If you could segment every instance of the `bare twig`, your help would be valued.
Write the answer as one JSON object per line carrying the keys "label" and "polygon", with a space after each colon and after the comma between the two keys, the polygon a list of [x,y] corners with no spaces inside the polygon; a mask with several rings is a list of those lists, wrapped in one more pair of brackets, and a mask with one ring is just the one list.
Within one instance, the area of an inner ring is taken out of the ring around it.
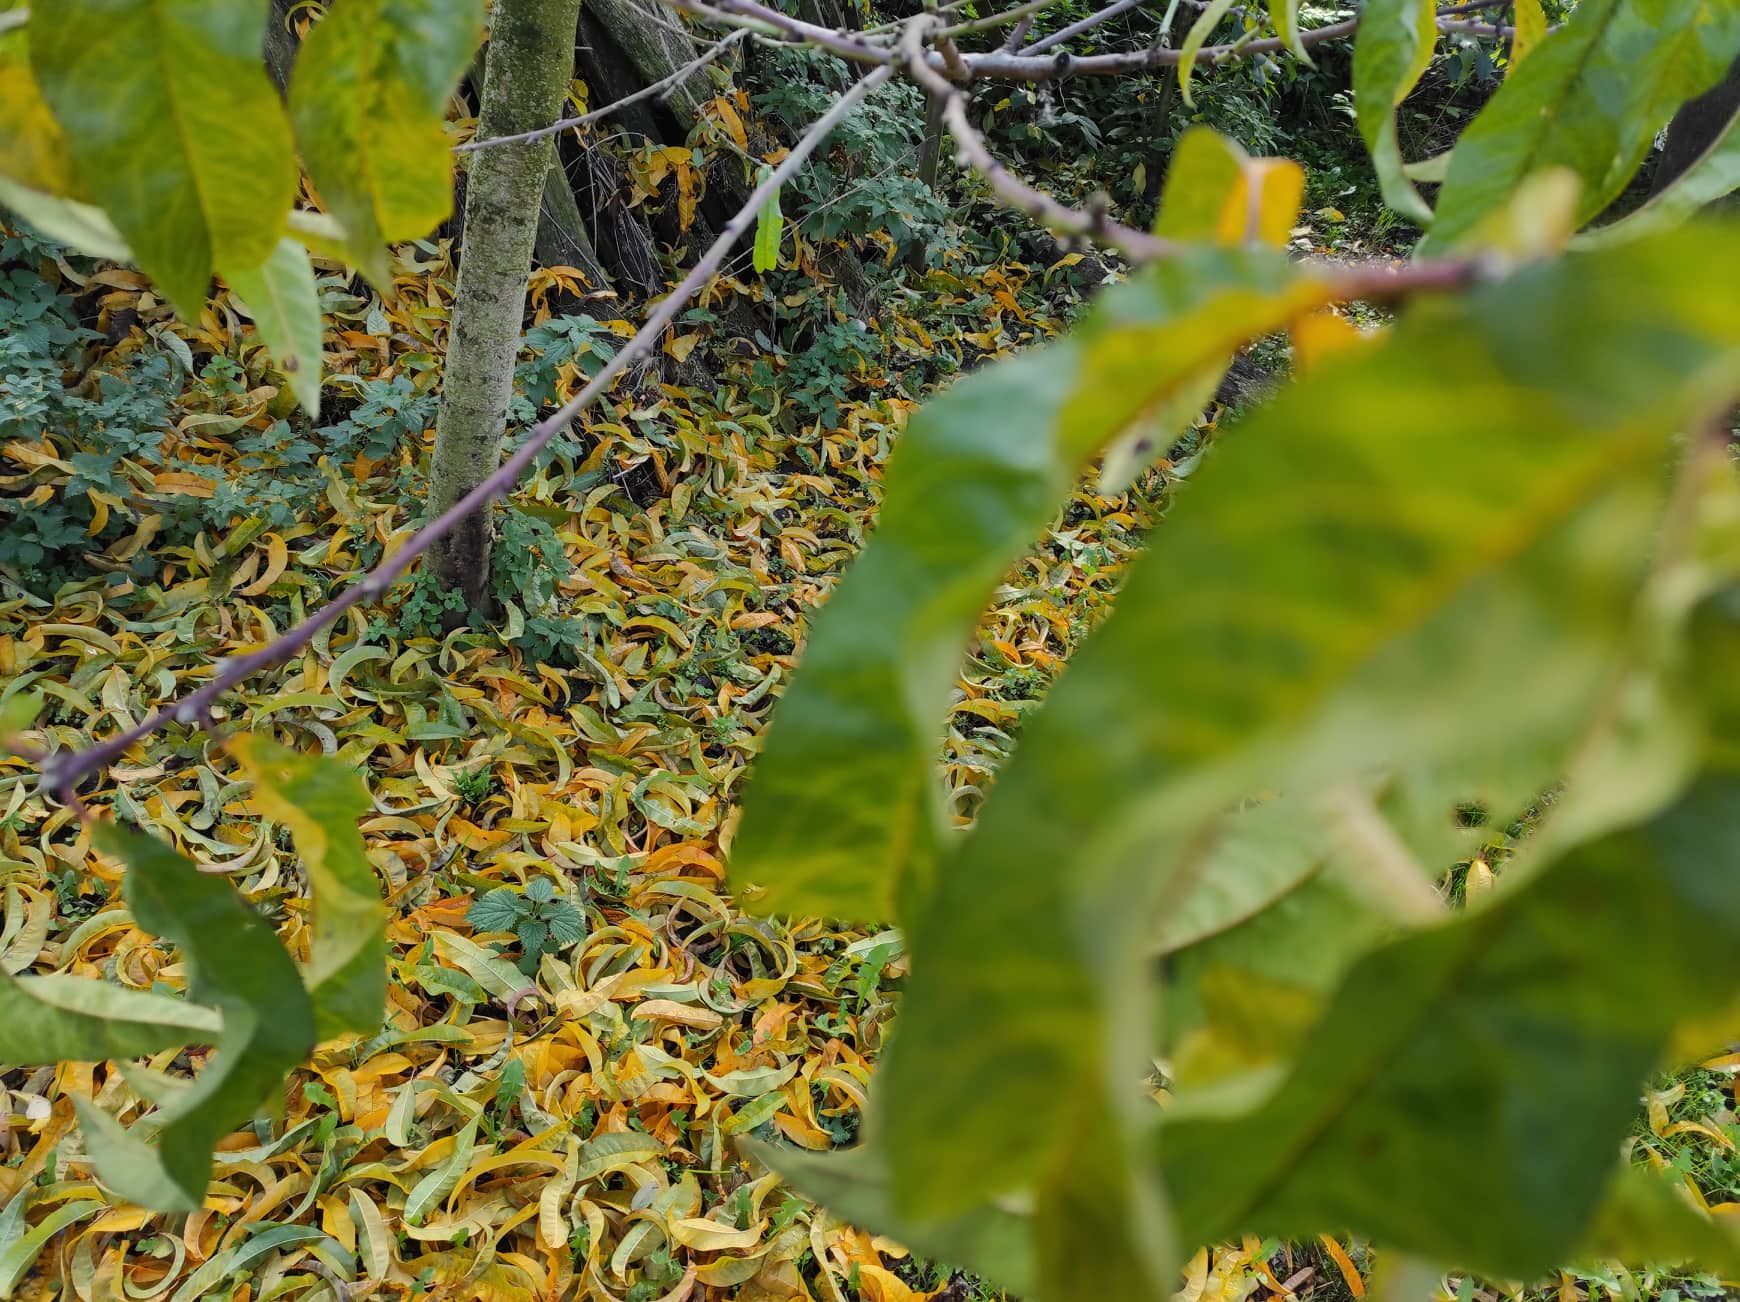
{"label": "bare twig", "polygon": [[943,118],[956,142],[963,164],[981,172],[1006,205],[1025,213],[1057,233],[1092,238],[1137,260],[1153,260],[1173,252],[1175,247],[1167,241],[1113,221],[1103,204],[1087,213],[1071,208],[1014,176],[991,153],[984,140],[969,122],[965,95],[929,63],[923,45],[924,25],[914,22],[903,39],[902,48],[909,74],[942,108]]}
{"label": "bare twig", "polygon": [[1020,53],[1027,55],[1035,55],[1065,43],[1079,35],[1141,5],[1146,0],[1115,0],[1112,4],[1023,48]]}
{"label": "bare twig", "polygon": [[737,28],[681,68],[633,93],[582,115],[563,119],[541,128],[515,134],[475,140],[454,147],[454,152],[472,152],[491,147],[536,140],[599,120],[633,104],[656,96],[664,100],[681,83],[748,35],[746,30]]}
{"label": "bare twig", "polygon": [[54,754],[43,765],[44,785],[64,802],[75,802],[77,782],[116,761],[135,743],[171,723],[200,724],[209,718],[211,706],[223,693],[253,675],[290,657],[355,605],[379,596],[408,569],[412,561],[467,517],[504,495],[551,441],[605,394],[625,370],[654,353],[660,335],[720,268],[733,245],[751,229],[765,203],[875,87],[893,75],[891,66],[874,70],[841,95],[758,186],[680,283],[660,302],[637,333],[599,371],[577,395],[535,426],[523,445],[459,502],[424,526],[364,578],[302,622],[257,651],[228,659],[210,681],[185,697],[159,708],[143,721],[85,749]]}
{"label": "bare twig", "polygon": [[960,23],[943,29],[938,35],[953,37],[994,29],[1013,23],[1030,23],[1033,17],[1062,1],[1060,0],[1026,0],[1026,2],[1001,13]]}

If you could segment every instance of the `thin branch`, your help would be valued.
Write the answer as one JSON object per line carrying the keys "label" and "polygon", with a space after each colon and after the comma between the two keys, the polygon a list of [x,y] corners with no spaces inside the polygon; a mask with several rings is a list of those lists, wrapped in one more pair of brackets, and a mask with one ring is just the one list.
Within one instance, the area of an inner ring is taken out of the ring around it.
{"label": "thin branch", "polygon": [[1026,2],[1001,13],[957,24],[943,29],[938,35],[950,37],[960,36],[993,29],[1027,20],[1062,1],[1060,0],[1026,0]]}
{"label": "thin branch", "polygon": [[930,65],[923,47],[924,25],[915,22],[907,31],[902,43],[908,73],[941,106],[944,120],[956,142],[963,163],[981,173],[1007,205],[1034,218],[1055,232],[1091,238],[1138,260],[1154,260],[1174,252],[1176,247],[1167,241],[1112,220],[1104,199],[1087,213],[1071,208],[1017,178],[993,156],[981,135],[970,125],[965,95]]}
{"label": "thin branch", "polygon": [[1067,42],[1075,37],[1143,4],[1147,0],[1116,0],[1112,4],[1082,19],[1023,48],[1020,53],[1027,55],[1035,55]]}
{"label": "thin branch", "polygon": [[212,705],[225,692],[256,673],[281,662],[308,645],[321,630],[333,624],[351,607],[381,595],[424,551],[474,513],[505,494],[557,435],[605,394],[626,369],[654,353],[660,335],[716,273],[734,245],[755,224],[764,205],[871,91],[893,74],[892,67],[874,70],[845,92],[760,183],[701,258],[649,316],[635,336],[607,362],[578,394],[534,427],[524,444],[460,501],[418,531],[360,581],[304,621],[257,651],[228,659],[213,678],[197,690],[156,710],[145,720],[83,750],[52,754],[43,765],[44,785],[64,801],[76,800],[76,783],[118,760],[133,744],[172,722],[202,726],[209,718]]}
{"label": "thin branch", "polygon": [[677,86],[748,35],[746,30],[737,28],[681,68],[631,94],[585,114],[560,120],[542,128],[510,135],[474,140],[454,147],[454,152],[465,153],[496,146],[537,140],[599,120],[633,104],[654,97],[666,99]]}
{"label": "thin branch", "polygon": [[752,0],[715,0],[711,4],[699,0],[665,0],[673,7],[707,21],[746,28],[751,31],[817,47],[850,61],[874,65],[894,66],[898,57],[892,49],[843,32],[802,21]]}
{"label": "thin branch", "polygon": [[26,8],[20,8],[0,13],[0,35],[24,26],[28,23],[30,16],[30,10]]}
{"label": "thin branch", "polygon": [[[665,0],[670,5],[708,21],[740,27],[820,48],[850,61],[874,66],[908,62],[903,54],[887,46],[787,16],[755,0]],[[1179,65],[1182,52],[1159,45],[1140,50],[1072,57],[1063,51],[1047,54],[1012,53],[1002,50],[961,54],[960,58],[967,74],[975,78],[1036,82],[1071,76],[1128,74]],[[1201,48],[1196,59],[1205,62],[1283,52],[1288,47],[1279,37],[1246,38],[1230,43]],[[1304,48],[1354,35],[1361,19],[1357,16],[1300,33],[1299,42]],[[1456,6],[1457,13],[1496,6],[1504,0],[1476,0]],[[941,68],[941,56],[933,52],[924,57],[928,67]]]}

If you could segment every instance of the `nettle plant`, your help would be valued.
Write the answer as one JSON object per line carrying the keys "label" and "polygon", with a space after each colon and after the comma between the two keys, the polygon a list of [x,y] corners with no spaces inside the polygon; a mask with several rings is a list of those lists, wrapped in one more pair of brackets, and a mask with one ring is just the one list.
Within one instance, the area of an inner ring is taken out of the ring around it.
{"label": "nettle plant", "polygon": [[[1740,49],[1740,0],[1583,0],[1556,30],[1525,0],[1505,84],[1443,160],[1434,207],[1396,141],[1395,112],[1431,58],[1441,15],[1419,0],[1369,0],[1357,21],[1355,107],[1388,202],[1429,229],[1421,258],[1403,267],[1298,262],[1282,254],[1305,186],[1299,169],[1195,129],[1173,151],[1153,233],[1060,205],[994,165],[953,77],[1045,78],[1057,56],[955,49],[932,15],[855,36],[803,24],[751,0],[716,0],[700,17],[805,41],[873,66],[802,135],[639,332],[472,493],[327,607],[151,718],[79,752],[41,756],[46,788],[63,800],[155,729],[202,727],[217,697],[388,587],[423,547],[494,496],[659,339],[837,123],[901,70],[922,88],[965,159],[1011,204],[1067,235],[1105,240],[1137,264],[1071,335],[966,378],[915,415],[890,463],[879,529],[818,620],[754,773],[730,868],[749,908],[899,922],[912,972],[858,1148],[837,1154],[755,1151],[838,1214],[1039,1299],[1166,1297],[1184,1249],[1237,1235],[1358,1231],[1387,1255],[1524,1279],[1573,1254],[1698,1261],[1740,1277],[1740,1244],[1654,1172],[1621,1165],[1619,1143],[1648,1072],[1732,1039],[1740,984],[1740,697],[1740,506],[1727,417],[1740,386],[1740,226],[1684,218],[1734,183],[1732,129],[1676,183],[1626,219],[1578,235],[1629,184],[1675,107],[1714,84]],[[294,385],[312,376],[320,322],[306,312],[304,243],[335,238],[362,269],[385,279],[385,240],[426,232],[447,208],[441,104],[476,42],[477,8],[456,0],[344,0],[303,45],[285,113],[259,66],[261,1],[65,0],[0,24],[0,200],[88,253],[136,259],[184,314],[198,310],[214,267],[241,290]],[[229,886],[162,843],[86,811],[98,849],[125,860],[132,916],[183,951],[187,998],[55,974],[5,977],[0,1062],[128,1059],[192,1044],[214,1048],[192,1084],[124,1066],[146,1115],[132,1130],[83,1103],[84,1152],[116,1194],[153,1207],[191,1209],[205,1196],[213,1145],[254,1116],[319,1039],[376,1034],[384,1011],[383,908],[356,825],[368,798],[354,772],[244,736],[230,743],[264,815],[293,834],[315,909],[301,963]],[[949,694],[981,609],[1094,460],[1115,480],[1163,449],[1200,409],[1239,347],[1290,330],[1301,378],[1225,432],[1072,665],[1037,708],[970,830],[949,826],[934,769]],[[1076,59],[1081,76],[1162,66],[1215,62],[1319,42],[1288,0],[1231,44],[1206,45],[1231,3],[1214,0],[1181,48]],[[1522,853],[1452,913],[1436,884],[1469,853],[1479,818],[1501,826],[1531,809],[1540,817]],[[570,925],[542,888],[476,906],[530,950]],[[447,935],[482,991],[515,1004],[524,975],[481,945]],[[1401,305],[1393,326],[1362,335],[1333,308],[1373,298]],[[331,213],[295,212],[295,142]],[[0,729],[30,744],[31,700],[9,693]],[[114,47],[163,55],[109,65]]]}
{"label": "nettle plant", "polygon": [[553,954],[570,947],[584,938],[586,928],[583,915],[570,901],[557,898],[555,885],[549,878],[539,877],[527,882],[523,892],[505,887],[492,890],[479,897],[467,912],[467,920],[477,933],[509,933],[521,949],[520,970],[528,974],[536,971],[540,959],[547,953]]}

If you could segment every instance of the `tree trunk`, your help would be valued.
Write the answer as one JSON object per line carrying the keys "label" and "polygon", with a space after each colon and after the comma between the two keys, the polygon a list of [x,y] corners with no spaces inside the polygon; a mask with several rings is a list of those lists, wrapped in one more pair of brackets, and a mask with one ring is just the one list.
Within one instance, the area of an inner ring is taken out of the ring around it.
{"label": "tree trunk", "polygon": [[1652,180],[1652,193],[1658,193],[1696,162],[1720,137],[1740,110],[1740,59],[1736,59],[1721,82],[1703,95],[1684,104],[1670,122],[1664,147]]}
{"label": "tree trunk", "polygon": [[592,290],[598,292],[609,290],[611,283],[599,260],[580,212],[573,189],[560,158],[555,156],[545,178],[535,245],[537,263],[543,267],[570,266],[582,272]]}
{"label": "tree trunk", "polygon": [[298,39],[288,22],[295,0],[272,0],[268,11],[264,50],[264,59],[269,74],[281,96],[286,95],[292,66],[299,43]]}
{"label": "tree trunk", "polygon": [[[464,250],[459,272],[432,462],[429,508],[431,516],[444,512],[497,468],[523,323],[527,286],[545,183],[554,157],[550,139],[483,149],[474,156],[466,188]],[[480,138],[518,133],[546,125],[558,115],[573,67],[574,36],[580,0],[497,0],[487,53],[478,132]],[[474,625],[492,617],[490,558],[493,531],[487,507],[436,544],[429,555],[441,589],[462,595],[466,615]]]}

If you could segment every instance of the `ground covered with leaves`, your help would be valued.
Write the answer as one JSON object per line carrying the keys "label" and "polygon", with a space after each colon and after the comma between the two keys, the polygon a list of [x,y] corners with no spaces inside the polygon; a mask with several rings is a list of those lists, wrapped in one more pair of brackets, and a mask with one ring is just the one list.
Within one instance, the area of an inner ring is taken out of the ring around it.
{"label": "ground covered with leaves", "polygon": [[[792,270],[722,282],[665,345],[671,366],[707,357],[718,385],[678,387],[648,368],[553,451],[498,518],[499,629],[444,633],[441,594],[410,582],[227,700],[213,730],[170,729],[133,754],[84,798],[171,841],[239,888],[297,953],[306,952],[307,891],[286,833],[257,810],[221,738],[241,728],[337,756],[366,774],[375,807],[362,827],[392,908],[390,1021],[374,1038],[327,1043],[286,1088],[281,1114],[225,1142],[205,1207],[166,1218],[111,1203],[83,1161],[71,1099],[84,1096],[125,1119],[144,1110],[161,1078],[80,1064],[0,1076],[0,1295],[190,1299],[283,1297],[865,1299],[981,1296],[978,1283],[830,1219],[738,1156],[743,1134],[821,1150],[852,1142],[906,966],[899,935],[740,914],[723,886],[735,796],[815,610],[874,522],[883,463],[912,404],[954,372],[1059,332],[1092,289],[1098,263],[1004,239],[992,226],[934,257],[927,273],[884,276],[876,303],[853,302],[800,237]],[[322,278],[330,379],[320,422],[306,423],[223,295],[193,328],[177,323],[138,273],[89,263],[14,231],[0,243],[0,680],[51,700],[38,740],[64,749],[128,725],[206,678],[219,659],[266,643],[399,545],[416,524],[454,278],[444,243],[401,249],[396,297],[383,302],[335,267]],[[958,686],[943,758],[959,816],[969,819],[1031,705],[1110,600],[1124,565],[1215,433],[1215,413],[1126,495],[1101,498],[1086,483],[1034,554],[1007,577]],[[0,965],[175,991],[186,976],[170,951],[134,925],[119,893],[119,864],[95,853],[74,813],[40,798],[32,764],[0,762]],[[1660,1084],[1639,1121],[1638,1146],[1692,1179],[1711,1204],[1740,1202],[1731,1059]],[[538,272],[515,417],[522,425],[569,394],[633,328],[560,272]],[[1181,1286],[1186,1302],[1364,1294],[1363,1245],[1250,1242],[1195,1257]],[[1699,1294],[1702,1286],[1585,1267],[1547,1285],[1561,1297]],[[1347,221],[1328,195],[1298,239],[1320,244]],[[199,1053],[163,1055],[148,1066],[183,1080],[202,1066]],[[1452,1281],[1463,1301],[1523,1290]],[[1455,890],[1478,889],[1486,857],[1458,873]]]}

